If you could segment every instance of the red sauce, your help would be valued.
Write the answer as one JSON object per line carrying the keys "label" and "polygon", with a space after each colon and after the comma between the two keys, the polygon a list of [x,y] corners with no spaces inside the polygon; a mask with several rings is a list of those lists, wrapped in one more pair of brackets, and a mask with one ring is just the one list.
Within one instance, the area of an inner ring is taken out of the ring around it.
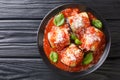
{"label": "red sauce", "polygon": [[[56,50],[58,49],[53,48],[52,49],[48,40],[48,34],[54,25],[53,21],[54,17],[53,17],[49,20],[48,24],[47,24],[45,29],[43,43],[44,41],[43,46],[44,44],[44,50],[46,55],[51,63],[60,69],[64,70],[65,71],[76,72],[88,69],[89,67],[97,63],[99,60],[104,50],[105,44],[105,40],[102,41],[100,45],[104,45],[99,47],[102,47],[98,50],[93,53],[97,53],[95,54],[94,55],[94,60],[88,65],[84,65],[80,64],[75,67],[70,67],[66,65],[61,62],[61,58],[60,51]],[[60,11],[64,14],[65,18],[66,18],[73,15],[77,14],[81,11],[80,10],[76,8],[72,9],[73,8],[68,8],[66,9],[62,11]],[[56,51],[57,52],[59,57],[57,63],[54,63],[50,61],[49,56],[51,51]],[[95,17],[90,13],[87,14],[90,16],[90,19],[94,19]],[[64,24],[63,26],[65,26]]]}

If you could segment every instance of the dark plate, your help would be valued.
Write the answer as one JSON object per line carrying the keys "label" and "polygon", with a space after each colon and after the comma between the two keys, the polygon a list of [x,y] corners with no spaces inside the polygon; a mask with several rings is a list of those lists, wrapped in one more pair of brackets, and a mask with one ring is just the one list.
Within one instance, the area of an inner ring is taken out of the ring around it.
{"label": "dark plate", "polygon": [[[108,29],[109,26],[107,24],[105,20],[92,9],[86,6],[79,4],[64,4],[66,5],[62,5],[55,8],[50,11],[44,18],[39,27],[38,32],[37,40],[38,46],[39,51],[44,61],[51,69],[60,74],[64,76],[70,77],[72,78],[76,78],[84,76],[94,71],[102,65],[108,55],[110,48],[111,44],[111,40],[110,33]],[[103,31],[106,36],[106,40],[107,40],[106,46],[103,54],[97,64],[96,64],[90,68],[85,71],[77,72],[69,72],[61,70],[50,63],[50,62],[44,52],[43,46],[43,42],[44,32],[46,26],[51,17],[55,16],[55,15],[61,11],[62,10],[67,8],[78,8],[83,11],[88,11],[92,13],[94,15],[100,20],[102,21],[103,25]]]}

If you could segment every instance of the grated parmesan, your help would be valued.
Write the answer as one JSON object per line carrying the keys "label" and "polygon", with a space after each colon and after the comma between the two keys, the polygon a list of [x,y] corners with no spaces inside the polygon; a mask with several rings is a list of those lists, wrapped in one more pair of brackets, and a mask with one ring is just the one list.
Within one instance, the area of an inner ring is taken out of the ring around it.
{"label": "grated parmesan", "polygon": [[87,32],[84,36],[84,37],[86,40],[86,44],[91,44],[95,41],[100,41],[101,40],[99,36],[98,37],[96,33],[92,34],[88,31]]}
{"label": "grated parmesan", "polygon": [[78,15],[77,14],[73,20],[73,24],[76,29],[80,28],[78,27],[84,26],[82,19],[82,17]]}
{"label": "grated parmesan", "polygon": [[67,52],[66,55],[69,59],[73,61],[74,60],[76,60],[76,57],[74,56],[75,55],[69,52]]}
{"label": "grated parmesan", "polygon": [[57,30],[56,33],[57,31],[56,35],[56,39],[54,43],[57,43],[62,42],[64,38],[63,39],[63,34],[61,30]]}

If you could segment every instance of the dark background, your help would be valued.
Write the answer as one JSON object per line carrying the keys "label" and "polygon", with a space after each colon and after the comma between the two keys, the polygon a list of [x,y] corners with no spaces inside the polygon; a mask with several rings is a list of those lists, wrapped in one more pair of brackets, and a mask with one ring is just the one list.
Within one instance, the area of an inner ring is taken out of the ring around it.
{"label": "dark background", "polygon": [[68,78],[62,77],[50,70],[43,61],[38,51],[37,46],[37,31],[40,23],[44,16],[52,9],[59,5],[67,3],[77,3],[86,5],[91,7],[95,9],[107,22],[108,23],[111,34],[112,41],[111,48],[108,58],[100,68],[91,74],[82,78],[83,79],[73,79],[76,80],[120,80],[120,0],[0,0],[0,80],[71,80]]}

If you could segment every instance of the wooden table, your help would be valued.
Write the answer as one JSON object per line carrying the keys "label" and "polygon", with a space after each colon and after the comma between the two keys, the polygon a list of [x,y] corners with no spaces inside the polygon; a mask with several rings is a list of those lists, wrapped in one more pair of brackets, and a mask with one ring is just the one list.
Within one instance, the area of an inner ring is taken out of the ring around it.
{"label": "wooden table", "polygon": [[91,74],[88,75],[81,79],[75,79],[78,80],[120,80],[120,29],[120,0],[0,0],[0,80],[71,80],[68,78],[60,77],[60,76],[49,69],[43,61],[38,51],[37,46],[37,30],[41,21],[43,18],[50,10],[59,5],[67,3],[77,3],[84,4],[90,6],[100,13],[102,17],[106,20],[109,26],[108,26],[111,32],[112,42],[111,49],[108,58],[100,68]]}

